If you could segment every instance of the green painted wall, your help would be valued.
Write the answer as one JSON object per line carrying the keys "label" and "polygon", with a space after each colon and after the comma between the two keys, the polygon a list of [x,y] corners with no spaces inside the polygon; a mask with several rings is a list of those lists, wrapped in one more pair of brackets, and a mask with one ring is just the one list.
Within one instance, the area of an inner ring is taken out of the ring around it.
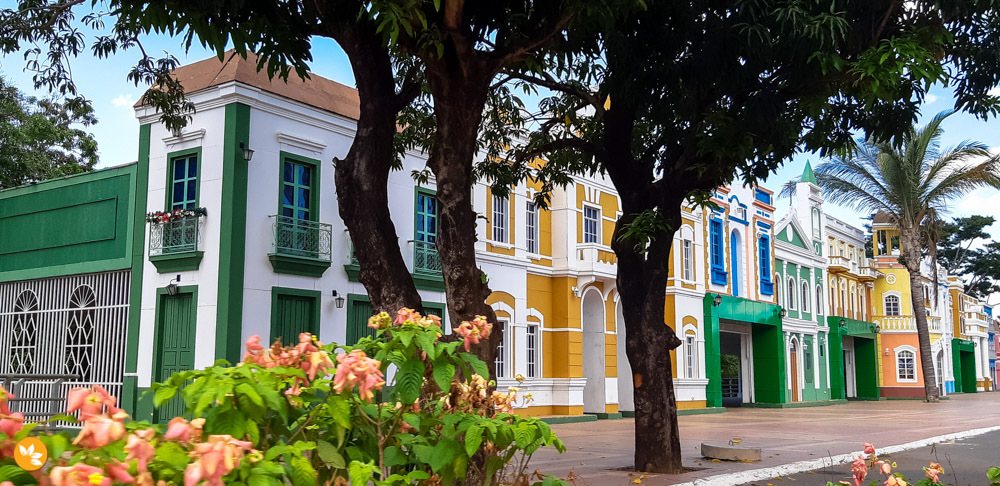
{"label": "green painted wall", "polygon": [[[140,125],[139,136],[138,161],[136,166],[136,196],[133,200],[135,207],[133,221],[134,227],[143,229],[133,232],[131,242],[132,254],[137,257],[132,260],[132,269],[129,310],[129,322],[126,339],[125,374],[123,386],[122,408],[138,420],[140,395],[137,380],[137,365],[139,349],[139,330],[141,323],[141,299],[137,296],[141,296],[144,264],[145,218],[147,199],[149,166],[149,156],[151,125]],[[151,417],[151,398],[146,398],[150,406],[149,413]]]}
{"label": "green painted wall", "polygon": [[870,338],[865,338],[855,337],[854,343],[855,347],[856,378],[857,396],[858,399],[875,400],[879,399],[878,372],[878,351],[874,337]]}
{"label": "green painted wall", "polygon": [[873,324],[865,321],[843,318],[846,326],[841,329],[840,324],[841,316],[829,316],[825,322],[828,328],[830,348],[829,365],[831,369],[831,381],[830,385],[831,399],[846,399],[845,371],[843,357],[843,336],[854,336],[855,368],[855,381],[857,389],[857,398],[865,400],[875,400],[879,399],[878,374],[878,357],[876,345],[876,336],[872,330]]}
{"label": "green painted wall", "polygon": [[754,393],[756,402],[765,403],[783,403],[788,401],[784,385],[785,377],[784,345],[779,306],[730,296],[721,296],[721,304],[717,307],[713,305],[716,294],[707,294],[703,301],[705,322],[706,371],[709,382],[706,388],[707,407],[722,407],[721,372],[721,353],[719,323],[721,319],[733,320],[751,323],[751,340],[754,351]]}
{"label": "green painted wall", "polygon": [[952,342],[955,392],[962,393],[973,393],[977,392],[977,383],[975,373],[975,345],[970,341],[959,339],[953,339]]}
{"label": "green painted wall", "polygon": [[44,182],[0,192],[0,262],[0,281],[11,281],[71,274],[125,269],[131,267],[133,250],[131,246],[134,220],[137,163],[126,166],[98,171]]}
{"label": "green painted wall", "polygon": [[219,251],[218,307],[216,330],[216,358],[235,363],[240,361],[246,239],[246,224],[248,188],[248,162],[243,159],[242,151],[239,147],[240,142],[249,144],[250,118],[250,107],[244,104],[233,103],[225,106],[223,154],[222,204],[220,218],[222,235]]}

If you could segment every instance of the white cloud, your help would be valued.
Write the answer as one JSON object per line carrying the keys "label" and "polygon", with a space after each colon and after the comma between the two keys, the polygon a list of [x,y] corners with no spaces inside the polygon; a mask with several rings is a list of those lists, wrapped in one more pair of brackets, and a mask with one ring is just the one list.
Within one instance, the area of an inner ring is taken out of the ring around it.
{"label": "white cloud", "polygon": [[112,104],[117,107],[131,107],[135,102],[131,93],[121,94],[117,97],[112,100]]}
{"label": "white cloud", "polygon": [[925,104],[932,104],[938,100],[938,96],[937,96],[933,94],[927,94],[925,97],[925,101],[924,99]]}

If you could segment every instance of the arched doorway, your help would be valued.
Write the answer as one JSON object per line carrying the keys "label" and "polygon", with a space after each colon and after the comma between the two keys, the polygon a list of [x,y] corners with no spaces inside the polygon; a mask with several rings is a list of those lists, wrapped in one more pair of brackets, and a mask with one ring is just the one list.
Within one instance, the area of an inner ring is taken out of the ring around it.
{"label": "arched doorway", "polygon": [[582,301],[582,346],[583,374],[586,379],[584,391],[584,413],[606,413],[605,344],[605,312],[603,296],[599,290],[593,287],[585,292]]}
{"label": "arched doorway", "polygon": [[938,388],[939,396],[945,396],[945,386],[943,376],[944,376],[944,372],[943,368],[944,364],[944,351],[940,349],[936,355],[935,362],[935,374],[936,384]]}
{"label": "arched doorway", "polygon": [[790,342],[789,347],[789,360],[790,364],[789,368],[789,372],[791,376],[791,401],[796,402],[800,401],[801,399],[799,391],[799,373],[798,344],[797,339],[793,337]]}
{"label": "arched doorway", "polygon": [[730,269],[732,280],[732,292],[733,296],[741,296],[740,291],[741,281],[739,269],[740,269],[740,260],[739,256],[742,249],[740,234],[734,229],[731,234],[730,249],[731,262],[730,263]]}
{"label": "arched doorway", "polygon": [[617,358],[619,411],[634,411],[634,386],[630,363],[626,353],[626,331],[620,299],[615,306],[616,311],[617,349]]}

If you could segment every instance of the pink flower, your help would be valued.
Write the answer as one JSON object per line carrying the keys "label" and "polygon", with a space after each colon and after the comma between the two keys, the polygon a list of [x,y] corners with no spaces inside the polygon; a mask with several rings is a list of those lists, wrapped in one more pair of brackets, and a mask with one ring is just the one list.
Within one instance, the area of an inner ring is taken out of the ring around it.
{"label": "pink flower", "polygon": [[174,417],[168,424],[167,432],[163,435],[165,440],[175,440],[179,442],[190,442],[193,440],[201,440],[202,428],[205,422],[204,418],[193,419],[190,423],[182,417]]}
{"label": "pink flower", "polygon": [[477,316],[473,321],[463,321],[454,332],[464,338],[464,348],[468,353],[471,344],[479,344],[480,340],[488,338],[492,328],[492,324],[487,321],[485,317],[481,316]]}
{"label": "pink flower", "polygon": [[346,390],[350,390],[358,385],[361,398],[370,402],[374,397],[373,390],[379,390],[385,383],[383,374],[380,369],[380,361],[368,358],[362,350],[355,350],[350,353],[342,353],[337,356],[338,365],[334,379],[333,389],[338,393],[342,393]]}
{"label": "pink flower", "polygon": [[329,356],[325,351],[317,350],[310,353],[308,361],[303,363],[303,368],[310,380],[313,380],[317,374],[324,376],[326,375],[326,370],[335,367]]}
{"label": "pink flower", "polygon": [[874,446],[870,443],[864,443],[864,452],[867,454],[874,454],[875,450]]}
{"label": "pink flower", "polygon": [[860,486],[866,477],[868,468],[863,458],[860,455],[852,464],[851,469],[854,477],[854,481],[856,486]]}
{"label": "pink flower", "polygon": [[72,466],[66,467],[55,467],[50,471],[49,476],[53,486],[110,486],[112,483],[111,479],[105,476],[102,469],[82,463],[77,463]]}
{"label": "pink flower", "polygon": [[67,398],[67,413],[72,413],[78,410],[80,411],[80,419],[85,421],[89,417],[103,414],[106,406],[108,413],[112,415],[122,411],[117,405],[117,401],[115,397],[111,396],[104,388],[99,385],[94,385],[89,388],[76,388],[69,390]]}
{"label": "pink flower", "polygon": [[0,414],[5,415],[11,415],[11,411],[9,407],[9,400],[15,398],[15,396],[2,387],[0,387]]}
{"label": "pink flower", "polygon": [[128,473],[128,466],[120,462],[114,460],[105,465],[105,470],[107,474],[113,481],[123,483],[133,483],[136,479]]}
{"label": "pink flower", "polygon": [[0,432],[1,432],[8,437],[14,437],[23,427],[24,415],[21,413],[11,413],[0,419]]}
{"label": "pink flower", "polygon": [[73,443],[86,448],[95,449],[103,447],[115,441],[119,440],[125,436],[125,428],[122,422],[127,415],[122,413],[113,418],[103,415],[88,417]]}
{"label": "pink flower", "polygon": [[124,449],[127,453],[126,461],[137,460],[137,467],[139,472],[146,472],[149,461],[155,456],[155,449],[149,441],[155,436],[155,430],[151,428],[149,429],[137,430],[128,437],[127,443]]}
{"label": "pink flower", "polygon": [[238,466],[245,451],[250,450],[252,445],[250,442],[237,440],[228,435],[213,435],[208,437],[208,442],[196,444],[190,455],[197,460],[189,465],[185,471],[184,476],[185,486],[193,486],[204,480],[208,486],[225,486],[222,477],[230,473]]}
{"label": "pink flower", "polygon": [[879,468],[879,469],[882,474],[887,475],[891,474],[891,466],[890,464],[880,460],[875,463]]}
{"label": "pink flower", "polygon": [[392,321],[388,313],[384,312],[372,316],[368,321],[368,327],[375,329],[381,330],[388,329],[392,325]]}
{"label": "pink flower", "polygon": [[393,323],[395,325],[401,325],[408,321],[415,322],[419,320],[420,314],[416,312],[412,309],[403,307],[397,312],[397,316]]}
{"label": "pink flower", "polygon": [[945,472],[940,463],[930,462],[928,467],[924,467],[925,474],[926,478],[930,479],[934,483],[939,483],[939,475]]}

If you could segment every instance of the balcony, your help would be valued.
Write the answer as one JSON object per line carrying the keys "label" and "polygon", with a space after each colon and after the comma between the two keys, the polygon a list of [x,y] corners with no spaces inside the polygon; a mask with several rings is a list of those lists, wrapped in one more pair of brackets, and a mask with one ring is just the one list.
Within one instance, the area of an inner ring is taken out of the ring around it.
{"label": "balcony", "polygon": [[848,271],[852,262],[846,257],[841,256],[833,255],[828,257],[828,271],[831,273],[840,273]]}
{"label": "balcony", "polygon": [[147,222],[149,222],[149,260],[157,269],[158,273],[171,273],[181,271],[197,270],[203,257],[201,237],[202,229],[207,212],[203,207],[190,210],[181,210],[170,212],[156,212],[147,214]]}
{"label": "balcony", "polygon": [[[874,316],[873,322],[879,325],[881,332],[916,332],[917,330],[915,317],[911,316]],[[934,316],[927,316],[928,328],[929,332],[941,334],[942,330],[942,318]]]}
{"label": "balcony", "polygon": [[278,215],[272,215],[272,248],[269,259],[275,272],[280,273],[316,277],[321,277],[325,271],[331,264],[331,252],[332,228],[330,224]]}
{"label": "balcony", "polygon": [[575,252],[575,269],[582,274],[611,280],[615,279],[617,274],[616,257],[612,249],[606,246],[595,243],[584,243],[577,244]]}
{"label": "balcony", "polygon": [[859,267],[857,274],[860,281],[865,282],[872,282],[876,280],[878,273],[873,267],[869,267]]}

